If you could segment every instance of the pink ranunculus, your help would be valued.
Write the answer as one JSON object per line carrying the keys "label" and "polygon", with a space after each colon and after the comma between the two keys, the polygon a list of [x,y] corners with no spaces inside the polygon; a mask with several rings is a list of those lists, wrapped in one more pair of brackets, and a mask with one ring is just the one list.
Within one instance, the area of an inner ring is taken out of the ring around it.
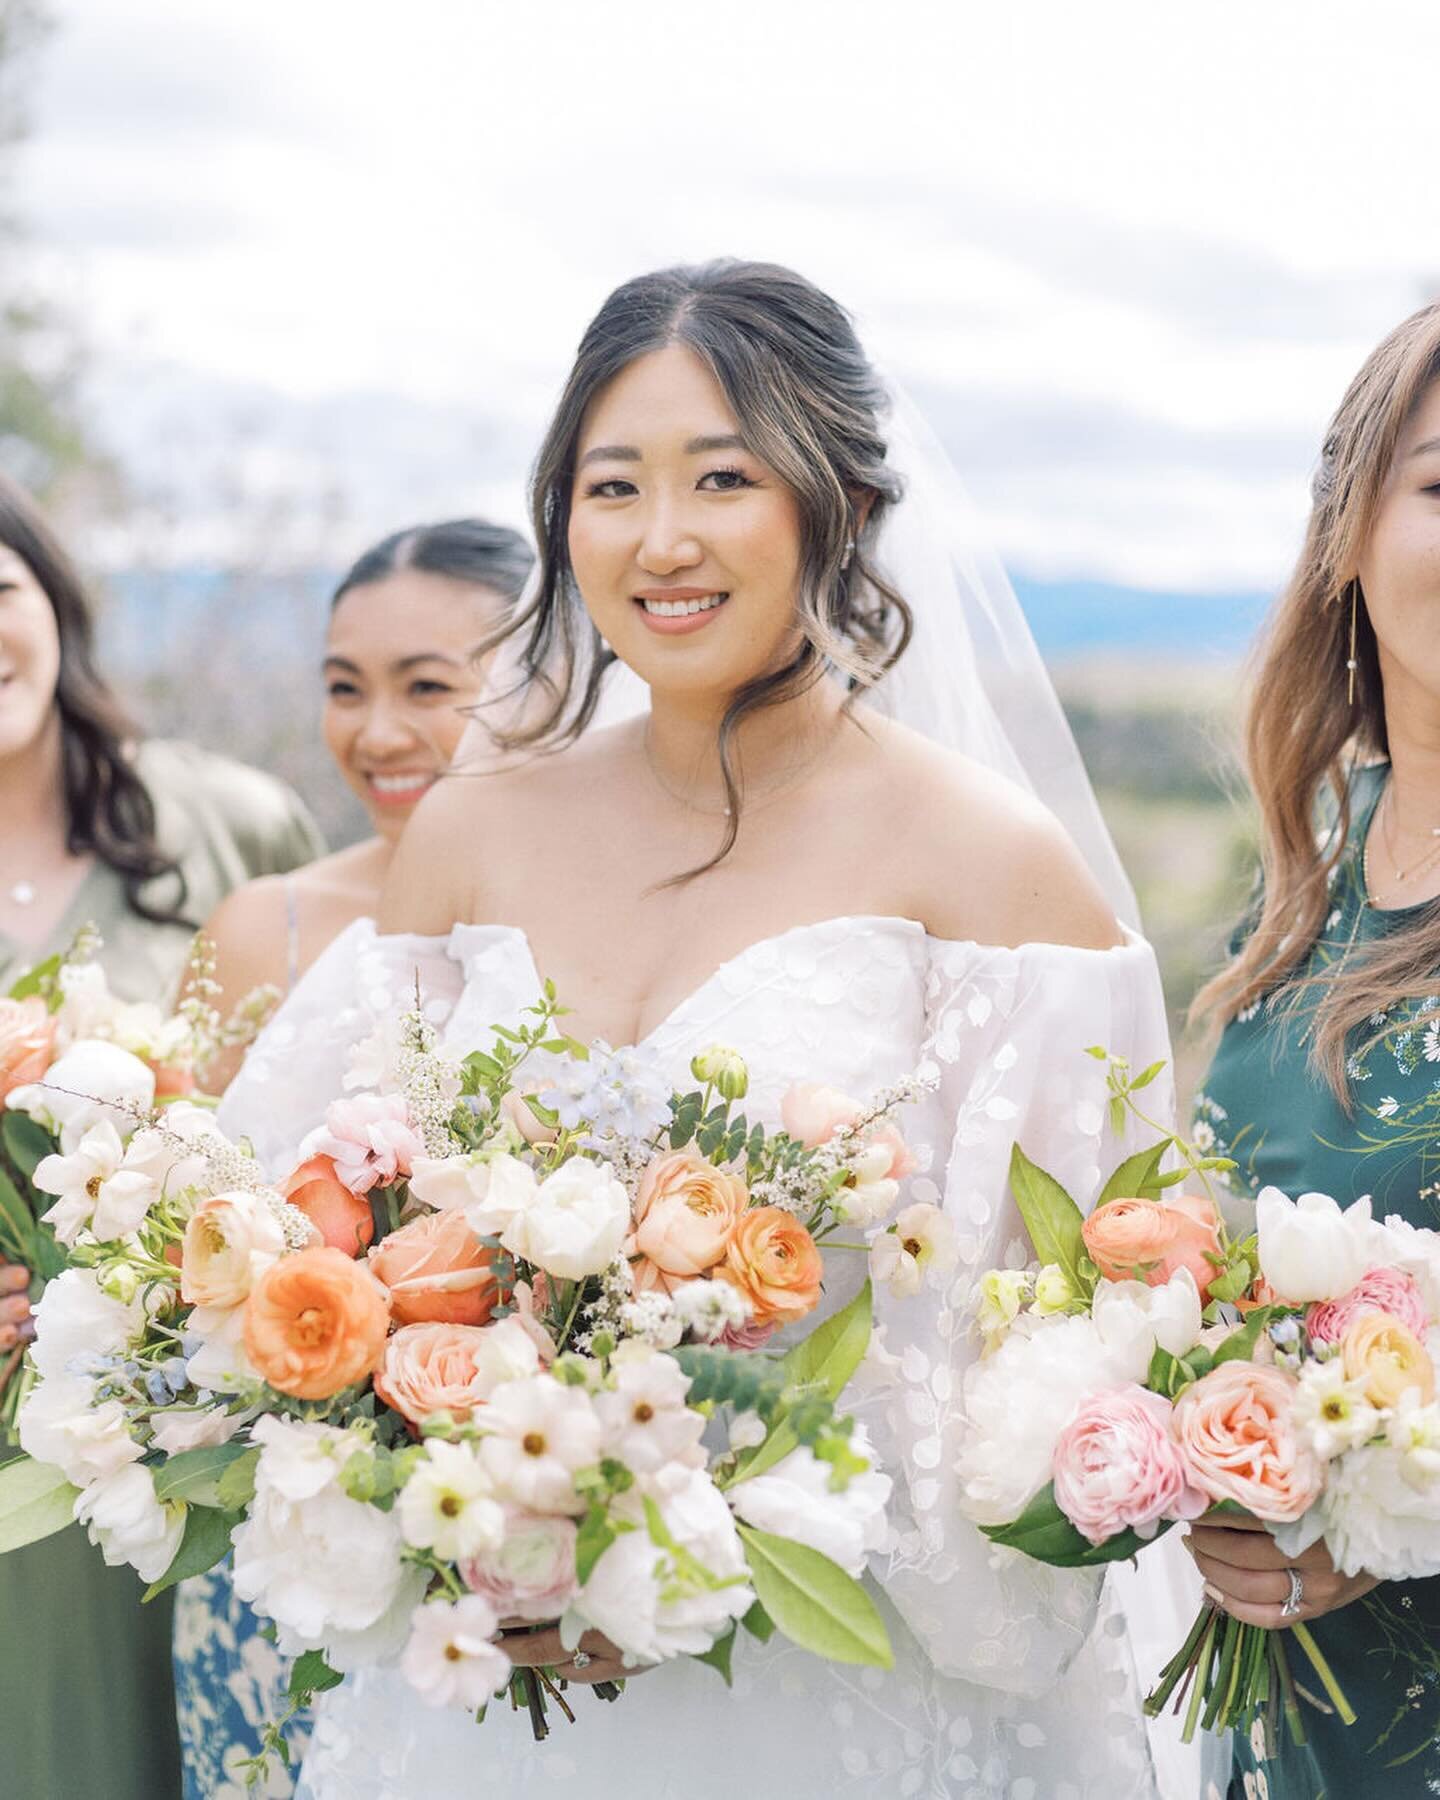
{"label": "pink ranunculus", "polygon": [[333,1160],[337,1177],[355,1194],[364,1194],[377,1185],[388,1185],[410,1173],[415,1158],[425,1155],[424,1141],[411,1124],[403,1095],[361,1095],[333,1102],[327,1110],[325,1126],[310,1134],[300,1148],[302,1159],[322,1153]]}
{"label": "pink ranunculus", "polygon": [[1281,1369],[1236,1360],[1221,1364],[1179,1395],[1173,1409],[1175,1434],[1192,1482],[1216,1501],[1233,1500],[1261,1520],[1285,1523],[1300,1518],[1322,1493],[1326,1478],[1322,1462],[1300,1443],[1293,1421],[1298,1381]]}
{"label": "pink ranunculus", "polygon": [[1336,1300],[1312,1303],[1306,1313],[1306,1328],[1313,1342],[1339,1343],[1357,1320],[1367,1312],[1389,1313],[1422,1341],[1429,1323],[1423,1299],[1414,1277],[1400,1270],[1379,1266],[1367,1270],[1355,1286]]}
{"label": "pink ranunculus", "polygon": [[781,1100],[781,1121],[787,1134],[808,1148],[816,1148],[856,1121],[864,1111],[861,1103],[837,1089],[823,1084],[802,1082],[791,1087]]}
{"label": "pink ranunculus", "polygon": [[490,1600],[499,1616],[538,1622],[558,1618],[577,1587],[576,1559],[577,1527],[571,1518],[536,1514],[508,1507],[505,1531],[499,1547],[461,1564],[460,1573],[470,1590]]}
{"label": "pink ranunculus", "polygon": [[1191,1484],[1171,1430],[1171,1404],[1134,1383],[1084,1400],[1060,1435],[1053,1458],[1054,1496],[1061,1511],[1092,1544],[1100,1545],[1130,1527],[1144,1538],[1153,1536],[1161,1521],[1197,1518],[1209,1505],[1206,1495]]}

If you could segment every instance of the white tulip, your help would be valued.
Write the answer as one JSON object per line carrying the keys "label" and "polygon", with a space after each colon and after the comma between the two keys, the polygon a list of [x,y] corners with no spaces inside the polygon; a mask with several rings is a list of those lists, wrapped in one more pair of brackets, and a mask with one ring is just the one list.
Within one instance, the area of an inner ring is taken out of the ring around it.
{"label": "white tulip", "polygon": [[1355,1286],[1373,1259],[1378,1229],[1372,1220],[1370,1198],[1364,1196],[1343,1211],[1332,1197],[1308,1192],[1292,1203],[1278,1188],[1266,1187],[1258,1196],[1256,1207],[1259,1260],[1262,1273],[1280,1300],[1293,1305],[1336,1299]]}

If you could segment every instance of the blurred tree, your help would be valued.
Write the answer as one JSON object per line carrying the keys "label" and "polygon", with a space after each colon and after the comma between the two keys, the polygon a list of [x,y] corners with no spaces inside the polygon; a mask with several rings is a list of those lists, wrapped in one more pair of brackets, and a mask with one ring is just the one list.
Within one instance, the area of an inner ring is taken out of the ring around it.
{"label": "blurred tree", "polygon": [[108,484],[109,467],[88,442],[80,417],[76,391],[81,361],[79,341],[72,322],[38,287],[24,220],[15,200],[17,157],[30,125],[28,102],[38,53],[53,25],[43,0],[0,0],[0,466],[37,492],[53,498],[74,485]]}

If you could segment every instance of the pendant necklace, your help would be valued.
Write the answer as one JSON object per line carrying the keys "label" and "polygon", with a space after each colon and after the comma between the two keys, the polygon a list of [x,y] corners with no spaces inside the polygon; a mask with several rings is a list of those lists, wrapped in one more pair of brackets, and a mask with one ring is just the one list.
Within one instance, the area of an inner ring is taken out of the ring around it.
{"label": "pendant necklace", "polygon": [[33,882],[23,879],[12,884],[7,891],[7,898],[17,906],[27,907],[33,904],[37,896],[37,890]]}

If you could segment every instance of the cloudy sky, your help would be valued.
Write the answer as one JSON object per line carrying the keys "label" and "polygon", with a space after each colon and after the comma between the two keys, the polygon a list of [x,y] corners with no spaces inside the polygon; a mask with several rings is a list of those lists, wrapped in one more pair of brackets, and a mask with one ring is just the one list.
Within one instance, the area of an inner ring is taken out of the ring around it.
{"label": "cloudy sky", "polygon": [[518,519],[523,471],[580,329],[613,283],[663,262],[735,252],[793,262],[843,299],[934,419],[1017,570],[1179,589],[1264,588],[1280,577],[1297,541],[1309,468],[1324,420],[1360,358],[1385,328],[1440,289],[1439,9],[1429,0],[1209,0],[1202,8],[1149,0],[727,0],[706,6],[666,0],[302,0],[55,0],[60,27],[38,68],[20,198],[45,249],[46,272],[84,323],[94,347],[94,399],[109,432],[140,473],[203,519],[239,484],[290,502],[340,553],[411,517],[483,505]]}

